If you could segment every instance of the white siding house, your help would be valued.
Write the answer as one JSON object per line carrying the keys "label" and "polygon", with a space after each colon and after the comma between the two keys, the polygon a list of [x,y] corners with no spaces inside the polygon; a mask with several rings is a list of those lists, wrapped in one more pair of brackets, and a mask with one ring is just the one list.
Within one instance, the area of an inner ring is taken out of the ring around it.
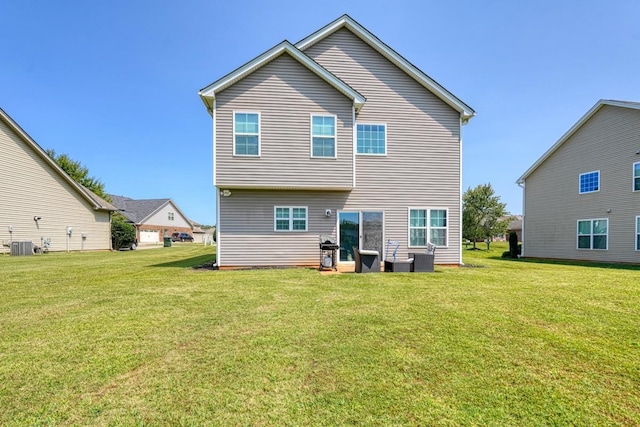
{"label": "white siding house", "polygon": [[12,241],[30,241],[39,246],[46,240],[50,241],[50,251],[79,250],[106,250],[111,248],[110,227],[110,214],[115,208],[92,192],[73,181],[19,125],[0,108],[0,239],[5,245]]}
{"label": "white siding house", "polygon": [[524,189],[523,255],[527,257],[598,261],[607,262],[640,263],[640,153],[640,103],[608,100],[600,100],[563,136],[519,178],[518,182]]}
{"label": "white siding house", "polygon": [[405,257],[411,252],[422,252],[430,242],[436,245],[436,262],[442,264],[461,264],[461,128],[475,113],[471,108],[382,42],[349,16],[345,15],[295,44],[284,42],[201,90],[200,95],[214,121],[214,183],[217,192],[218,265],[222,267],[262,265],[313,265],[318,263],[318,235],[335,235],[340,245],[339,264],[353,264],[353,247],[383,251],[388,239],[400,241],[398,256]]}

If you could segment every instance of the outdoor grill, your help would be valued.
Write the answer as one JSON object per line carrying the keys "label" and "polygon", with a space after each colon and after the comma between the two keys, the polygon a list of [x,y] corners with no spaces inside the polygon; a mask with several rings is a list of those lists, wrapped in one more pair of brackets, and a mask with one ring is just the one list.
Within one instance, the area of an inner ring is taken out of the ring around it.
{"label": "outdoor grill", "polygon": [[328,235],[319,235],[320,261],[319,271],[325,268],[331,268],[337,271],[336,258],[336,251],[340,248],[335,237]]}

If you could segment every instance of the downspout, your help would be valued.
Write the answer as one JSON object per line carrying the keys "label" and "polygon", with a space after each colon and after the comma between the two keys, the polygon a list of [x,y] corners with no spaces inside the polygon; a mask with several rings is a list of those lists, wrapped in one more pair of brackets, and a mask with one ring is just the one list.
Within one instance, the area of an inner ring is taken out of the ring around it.
{"label": "downspout", "polygon": [[525,181],[520,181],[516,184],[523,189],[522,195],[522,238],[521,242],[522,246],[521,247],[521,257],[525,257],[525,230],[526,204],[526,200]]}
{"label": "downspout", "polygon": [[467,122],[460,115],[459,138],[459,237],[457,242],[459,249],[459,265],[464,265],[462,258],[462,247],[463,225],[462,216],[463,218],[463,194],[462,173],[463,169],[462,152],[462,126]]}
{"label": "downspout", "polygon": [[217,186],[216,173],[216,100],[214,97],[212,109],[212,159],[213,169],[212,167],[213,175],[213,183],[216,194],[216,228],[215,232],[216,240],[215,238],[216,248],[216,266],[220,267],[220,250],[221,246],[220,241],[221,241],[220,232],[220,190]]}
{"label": "downspout", "polygon": [[353,176],[352,187],[355,188],[356,186],[356,163],[357,141],[357,131],[356,120],[355,105],[352,104],[352,160]]}

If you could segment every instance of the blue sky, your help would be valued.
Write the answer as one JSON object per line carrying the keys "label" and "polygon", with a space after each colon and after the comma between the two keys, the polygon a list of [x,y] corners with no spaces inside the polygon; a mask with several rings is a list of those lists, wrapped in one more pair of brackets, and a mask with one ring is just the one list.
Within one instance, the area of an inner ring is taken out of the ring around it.
{"label": "blue sky", "polygon": [[636,0],[582,1],[404,1],[382,2],[370,1],[277,2],[246,0],[242,2],[115,0],[107,2],[80,1],[4,0],[0,9],[0,35],[4,50],[0,64],[0,106],[43,147],[66,153],[89,168],[91,174],[105,182],[107,192],[134,198],[172,198],[186,215],[203,224],[215,223],[215,199],[212,185],[211,120],[197,94],[200,89],[285,39],[295,43],[346,12],[386,43],[477,111],[477,115],[463,130],[464,190],[489,181],[512,213],[521,213],[521,191],[514,181],[601,98],[640,101],[640,3]]}

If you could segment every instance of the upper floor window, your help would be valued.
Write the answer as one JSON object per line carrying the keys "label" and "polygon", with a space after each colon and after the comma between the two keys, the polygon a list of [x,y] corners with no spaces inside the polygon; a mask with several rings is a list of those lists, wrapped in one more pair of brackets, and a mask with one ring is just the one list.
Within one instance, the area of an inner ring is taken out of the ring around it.
{"label": "upper floor window", "polygon": [[336,116],[321,116],[311,115],[311,157],[327,157],[336,158]]}
{"label": "upper floor window", "polygon": [[307,207],[284,207],[276,206],[274,209],[274,231],[307,231]]}
{"label": "upper floor window", "polygon": [[599,191],[600,187],[599,182],[600,181],[599,177],[600,171],[595,171],[591,172],[585,173],[579,175],[579,194]]}
{"label": "upper floor window", "polygon": [[373,154],[382,155],[386,154],[386,125],[382,124],[357,124],[357,154]]}
{"label": "upper floor window", "polygon": [[640,162],[638,162],[633,164],[633,169],[634,191],[640,191]]}
{"label": "upper floor window", "polygon": [[173,221],[174,219],[174,213],[172,212],[168,212],[168,220]]}
{"label": "upper floor window", "polygon": [[234,155],[258,156],[260,153],[260,113],[234,112]]}
{"label": "upper floor window", "polygon": [[418,247],[425,246],[429,243],[439,246],[447,246],[447,209],[409,209],[409,247]]}
{"label": "upper floor window", "polygon": [[608,245],[608,219],[590,219],[588,220],[578,220],[577,225],[577,249],[597,249],[606,250]]}

